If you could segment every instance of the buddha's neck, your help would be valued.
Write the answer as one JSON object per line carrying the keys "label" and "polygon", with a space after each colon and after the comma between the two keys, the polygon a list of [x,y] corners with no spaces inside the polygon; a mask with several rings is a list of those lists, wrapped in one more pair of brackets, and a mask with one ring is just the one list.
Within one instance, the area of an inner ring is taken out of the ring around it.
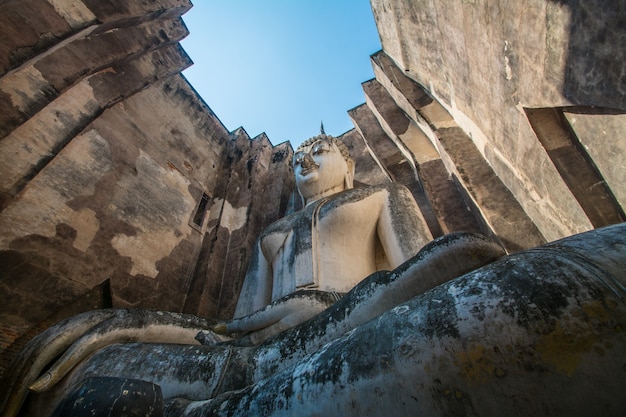
{"label": "buddha's neck", "polygon": [[305,206],[307,206],[321,199],[338,193],[344,190],[344,186],[343,184],[326,190],[320,191],[320,192],[305,198]]}

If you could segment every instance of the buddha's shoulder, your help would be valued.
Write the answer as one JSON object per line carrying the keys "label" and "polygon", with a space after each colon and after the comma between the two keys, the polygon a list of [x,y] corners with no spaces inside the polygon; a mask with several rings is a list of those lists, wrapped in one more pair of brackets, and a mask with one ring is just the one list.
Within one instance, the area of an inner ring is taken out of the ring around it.
{"label": "buddha's shoulder", "polygon": [[402,194],[410,193],[404,185],[396,183],[382,183],[384,184],[369,185],[350,189],[345,191],[338,195],[337,200],[344,200],[347,202],[354,202],[374,196],[379,196],[382,198],[387,198]]}
{"label": "buddha's shoulder", "polygon": [[[410,192],[405,186],[395,183],[383,183],[385,184],[369,185],[363,186],[343,191],[322,203],[319,214],[324,216],[335,209],[346,204],[356,203],[373,198],[380,200],[380,202],[394,200],[401,196],[410,196]],[[312,206],[290,214],[278,220],[271,224],[261,233],[260,238],[270,235],[288,233],[298,227],[298,224],[302,221],[310,218],[316,206]]]}
{"label": "buddha's shoulder", "polygon": [[[324,216],[344,206],[348,211],[352,207],[364,204],[368,205],[371,210],[378,205],[385,204],[391,200],[396,200],[395,196],[401,194],[403,189],[408,192],[404,186],[392,183],[386,183],[388,184],[369,185],[358,187],[343,191],[334,196],[331,200],[327,201],[321,209],[320,214]],[[344,210],[337,210],[338,213]]]}
{"label": "buddha's shoulder", "polygon": [[303,215],[303,211],[297,211],[277,220],[266,227],[263,231],[260,236],[262,238],[269,235],[279,233],[285,233],[293,229],[298,221]]}

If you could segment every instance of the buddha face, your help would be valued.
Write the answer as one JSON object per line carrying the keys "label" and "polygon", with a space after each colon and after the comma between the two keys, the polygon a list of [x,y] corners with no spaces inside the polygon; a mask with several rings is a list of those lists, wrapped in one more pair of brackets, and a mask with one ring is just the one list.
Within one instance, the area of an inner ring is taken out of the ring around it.
{"label": "buddha face", "polygon": [[347,188],[346,179],[350,174],[351,168],[336,145],[327,139],[319,139],[311,144],[300,149],[295,154],[293,160],[293,166],[297,188],[307,204],[308,203],[324,196],[333,194]]}

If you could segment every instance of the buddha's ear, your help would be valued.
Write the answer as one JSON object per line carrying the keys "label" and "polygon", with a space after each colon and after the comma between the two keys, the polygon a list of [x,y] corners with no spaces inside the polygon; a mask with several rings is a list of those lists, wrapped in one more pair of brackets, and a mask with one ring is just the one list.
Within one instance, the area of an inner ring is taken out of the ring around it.
{"label": "buddha's ear", "polygon": [[303,209],[306,205],[306,200],[304,196],[302,194],[299,188],[296,185],[296,188],[297,192],[300,197]]}
{"label": "buddha's ear", "polygon": [[345,189],[352,189],[353,187],[354,178],[355,172],[355,161],[349,158],[346,161],[348,169],[344,178],[344,183]]}

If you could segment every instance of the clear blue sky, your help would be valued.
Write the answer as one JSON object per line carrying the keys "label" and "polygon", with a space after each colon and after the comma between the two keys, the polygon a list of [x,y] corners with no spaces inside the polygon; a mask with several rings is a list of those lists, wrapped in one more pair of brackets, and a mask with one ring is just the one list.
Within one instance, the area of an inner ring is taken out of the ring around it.
{"label": "clear blue sky", "polygon": [[194,0],[194,7],[182,17],[191,34],[181,43],[195,64],[183,73],[226,127],[230,131],[242,126],[252,138],[265,131],[274,146],[289,139],[294,147],[304,140],[319,133],[320,121],[323,121],[326,133],[338,136],[353,128],[346,111],[366,101],[360,84],[374,77],[369,56],[380,49],[380,43],[368,0]]}

